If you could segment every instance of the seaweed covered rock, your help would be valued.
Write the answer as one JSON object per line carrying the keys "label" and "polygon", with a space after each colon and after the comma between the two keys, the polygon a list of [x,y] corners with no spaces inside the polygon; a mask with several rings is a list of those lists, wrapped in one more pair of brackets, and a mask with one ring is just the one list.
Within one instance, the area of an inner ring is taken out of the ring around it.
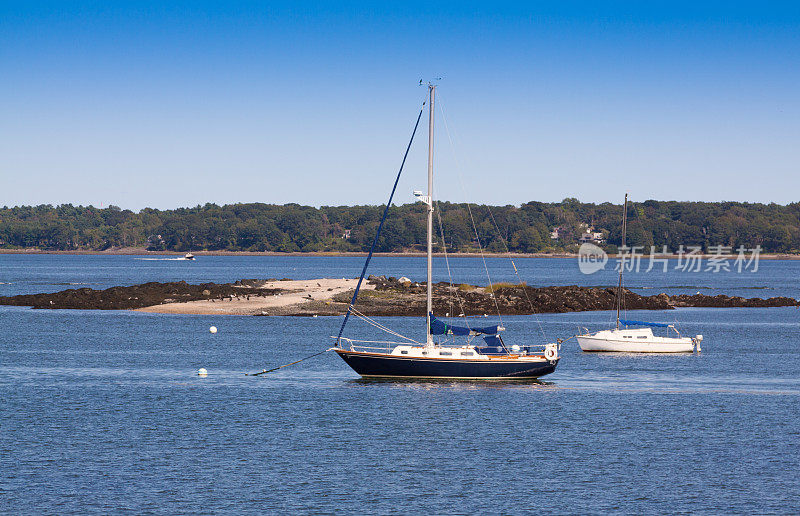
{"label": "seaweed covered rock", "polygon": [[271,289],[236,286],[232,284],[224,284],[206,283],[194,285],[181,281],[167,283],[153,282],[130,286],[118,286],[103,290],[97,290],[89,288],[70,289],[54,293],[34,294],[0,297],[0,305],[29,306],[39,309],[99,309],[103,310],[132,309],[172,302],[183,302],[207,299],[224,299],[239,296],[266,296],[280,291],[280,289]]}

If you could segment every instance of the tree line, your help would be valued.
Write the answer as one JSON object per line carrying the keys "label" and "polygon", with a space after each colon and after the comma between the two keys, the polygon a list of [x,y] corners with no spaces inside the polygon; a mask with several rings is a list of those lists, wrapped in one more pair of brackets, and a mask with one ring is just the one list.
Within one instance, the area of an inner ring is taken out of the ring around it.
{"label": "tree line", "polygon": [[[0,247],[51,250],[104,250],[123,247],[143,247],[152,251],[197,251],[202,250],[300,252],[342,251],[366,251],[372,243],[384,206],[323,206],[318,208],[296,204],[277,205],[250,203],[219,206],[215,204],[170,210],[144,209],[136,212],[113,206],[101,209],[92,206],[52,205],[5,207],[0,210]],[[603,237],[600,246],[612,253],[621,242],[622,205],[585,203],[569,198],[557,203],[530,202],[517,206],[490,206],[440,202],[435,216],[436,242],[441,243],[440,222],[448,252],[478,252],[478,242],[489,252],[575,252],[582,236],[590,226]],[[759,244],[764,252],[800,253],[800,202],[786,205],[731,202],[686,202],[649,200],[629,205],[627,245],[675,249],[681,246],[700,246],[706,251],[710,246],[753,247]],[[381,252],[423,251],[425,247],[426,213],[423,203],[392,205],[376,249]],[[554,228],[559,228],[559,238],[552,238]]]}

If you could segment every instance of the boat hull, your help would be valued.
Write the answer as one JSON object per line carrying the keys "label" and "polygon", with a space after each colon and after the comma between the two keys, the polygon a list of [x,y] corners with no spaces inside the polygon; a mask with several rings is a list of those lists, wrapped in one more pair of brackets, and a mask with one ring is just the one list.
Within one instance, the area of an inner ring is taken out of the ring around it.
{"label": "boat hull", "polygon": [[692,353],[694,349],[694,345],[691,339],[672,339],[677,342],[635,342],[613,339],[598,338],[590,336],[578,336],[576,338],[581,349],[586,352],[617,352],[640,353]]}
{"label": "boat hull", "polygon": [[555,369],[559,360],[558,358],[551,361],[543,360],[498,359],[484,360],[465,360],[407,357],[393,356],[388,354],[359,352],[335,348],[336,353],[357,373],[364,377],[432,378],[481,379],[517,379],[536,378],[552,373]]}

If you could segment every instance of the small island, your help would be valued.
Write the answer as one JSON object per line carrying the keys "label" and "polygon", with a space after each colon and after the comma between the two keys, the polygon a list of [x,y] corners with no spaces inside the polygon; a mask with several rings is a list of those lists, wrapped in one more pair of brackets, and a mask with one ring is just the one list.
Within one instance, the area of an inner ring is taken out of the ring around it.
{"label": "small island", "polygon": [[[38,309],[134,310],[153,313],[179,314],[291,316],[336,316],[344,314],[357,284],[357,279],[328,279],[307,280],[273,279],[248,279],[226,284],[206,283],[194,285],[183,281],[164,283],[155,282],[97,290],[89,288],[68,289],[58,292],[0,297],[0,305],[29,306]],[[615,288],[568,286],[535,287],[505,283],[496,283],[485,287],[463,284],[456,285],[440,282],[433,285],[433,302],[436,313],[453,316],[494,314],[513,315],[609,310],[615,309]],[[363,284],[357,305],[359,312],[369,316],[425,316],[425,283],[396,277],[370,276]],[[747,298],[737,296],[693,294],[643,296],[625,289],[625,308],[629,310],[666,310],[682,307],[771,307],[800,306],[800,301],[789,297]]]}

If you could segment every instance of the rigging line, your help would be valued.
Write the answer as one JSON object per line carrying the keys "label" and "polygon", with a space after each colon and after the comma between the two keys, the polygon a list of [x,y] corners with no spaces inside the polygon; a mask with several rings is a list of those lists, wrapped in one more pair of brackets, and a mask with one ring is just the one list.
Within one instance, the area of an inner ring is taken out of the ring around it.
{"label": "rigging line", "polygon": [[[442,224],[442,217],[440,214],[439,203],[437,200],[436,205],[436,216],[439,222],[439,231],[442,237],[442,248],[444,252],[444,260],[447,267],[447,272],[450,282],[450,300],[455,297],[461,310],[461,314],[464,318],[464,323],[471,332],[472,330],[469,325],[467,318],[466,310],[464,308],[464,302],[458,294],[458,289],[453,286],[453,277],[450,271],[450,261],[447,254],[447,247],[444,243],[444,228]],[[468,345],[472,339],[468,334],[465,339]],[[453,334],[453,342],[456,342],[456,336]],[[450,310],[452,311],[452,301]]]}
{"label": "rigging line", "polygon": [[[448,282],[450,289],[449,288],[448,302],[449,312],[445,315],[450,316],[453,312],[453,300],[456,296],[455,290],[453,284],[451,269],[450,269],[445,238],[442,225],[440,211],[440,207],[438,201],[436,201],[436,211],[439,230],[441,241],[441,245],[446,263],[446,267],[448,274]],[[454,335],[453,341],[455,341],[455,337]]]}
{"label": "rigging line", "polygon": [[416,344],[419,344],[419,342],[395,332],[384,326],[360,314],[354,313],[357,318],[364,320],[366,323],[371,325],[378,329],[383,331],[398,338],[404,339]]}
{"label": "rigging line", "polygon": [[266,369],[256,373],[245,373],[246,376],[259,376],[268,373],[273,372],[286,367],[296,364],[305,360],[311,358],[324,354],[331,350],[330,348],[325,350],[302,358],[293,362],[289,363],[267,370]]}
{"label": "rigging line", "polygon": [[[466,319],[466,313],[464,307],[463,301],[459,295],[458,290],[454,287],[451,270],[449,263],[449,256],[447,250],[446,241],[443,229],[443,225],[441,217],[441,208],[437,197],[433,196],[434,201],[436,204],[436,212],[440,235],[441,237],[441,243],[448,273],[448,277],[450,289],[449,304],[451,314],[452,312],[452,300],[454,296],[459,304],[461,316],[464,316],[466,326],[471,329],[468,322]],[[452,342],[456,342],[456,336],[453,334]],[[471,339],[467,336],[466,340],[468,344]]]}
{"label": "rigging line", "polygon": [[[639,224],[643,234],[644,234],[645,222],[643,218],[643,214],[640,215],[639,211],[632,200],[630,203],[634,209],[636,215],[636,219]],[[623,306],[625,310],[627,308],[623,299]],[[654,247],[651,248],[651,253],[654,253],[655,251]],[[675,317],[675,322],[677,326],[677,320]],[[639,272],[638,267],[637,268],[637,272]],[[633,261],[632,264],[633,267]],[[654,241],[653,244],[654,246]],[[633,260],[633,255],[632,258]]]}
{"label": "rigging line", "polygon": [[402,338],[414,343],[421,344],[415,340],[405,336],[393,330],[370,318],[356,309],[355,306],[351,308],[353,314],[357,317],[372,325],[377,328],[397,337]]}
{"label": "rigging line", "polygon": [[[445,237],[440,212],[440,206],[438,200],[435,200],[436,208],[435,212],[436,212],[441,241],[441,245],[445,259],[446,267],[448,274],[448,282],[450,288],[448,298],[449,313],[445,315],[450,316],[453,312],[453,299],[457,297],[457,293],[455,291],[448,257]],[[455,335],[453,339],[455,342]]]}
{"label": "rigging line", "polygon": [[[621,299],[621,304],[623,312],[626,318],[628,317],[627,312],[627,305],[626,300],[623,294]],[[633,201],[629,200],[629,205],[633,208],[634,212],[637,216],[637,221],[643,226],[641,219],[640,219],[638,211]],[[630,249],[630,271],[633,272],[634,262],[635,257],[632,251],[633,251],[632,246],[629,245]],[[624,293],[624,284],[623,286],[623,292]],[[627,232],[627,226],[626,229]]]}
{"label": "rigging line", "polygon": [[492,286],[493,284],[489,273],[488,268],[479,235],[469,203],[467,203],[468,210],[479,249],[489,284],[491,298],[493,299],[501,326],[504,326],[497,299]]}
{"label": "rigging line", "polygon": [[[437,220],[441,239],[441,245],[447,268],[449,284],[451,288],[454,287],[451,270],[449,263],[449,256],[448,254],[441,215],[441,208],[438,199],[435,199]],[[458,295],[457,291],[453,290],[454,295],[458,300],[464,314],[462,299]]]}
{"label": "rigging line", "polygon": [[[616,253],[617,257],[619,270],[618,285],[616,292],[614,309],[617,314],[612,314],[616,327],[619,328],[619,315],[621,311],[627,318],[626,312],[624,309],[624,280],[623,276],[624,270],[625,255],[620,253],[619,246]],[[621,247],[625,247],[626,233],[627,203],[628,192],[626,192],[622,210],[622,224]]]}
{"label": "rigging line", "polygon": [[379,329],[398,337],[408,340],[412,342],[419,343],[415,340],[401,334],[384,325],[364,314],[354,307],[353,306],[352,311],[355,316],[363,320]]}
{"label": "rigging line", "polygon": [[[455,297],[459,303],[461,314],[465,315],[464,321],[468,329],[471,329],[466,318],[463,301],[459,295],[457,289],[454,288],[447,250],[441,217],[441,211],[438,200],[436,202],[436,211],[439,229],[442,241],[442,247],[447,269],[448,271],[449,283],[451,290],[451,296]],[[455,335],[453,340],[455,341]]]}
{"label": "rigging line", "polygon": [[[464,198],[467,199],[466,191],[460,173],[460,165],[455,153],[455,147],[449,129],[443,107],[440,94],[439,106],[448,139],[450,143],[451,150],[456,166],[457,174]],[[493,284],[489,273],[488,268],[478,232],[472,212],[470,203],[466,202],[474,232],[489,284],[488,288],[491,290]],[[497,299],[494,292],[490,292],[490,296],[494,302],[501,326],[504,326]]]}
{"label": "rigging line", "polygon": [[527,291],[527,285],[524,285],[519,274],[516,266],[513,260],[508,246],[500,231],[498,224],[497,224],[490,206],[487,204],[487,208],[493,223],[497,231],[499,237],[506,251],[506,253],[512,265],[513,269],[528,302],[535,320],[544,339],[547,340],[547,337],[543,329],[541,322],[536,314],[536,311]]}
{"label": "rigging line", "polygon": [[[637,222],[640,224],[642,231],[644,231],[645,222],[643,218],[643,213],[641,216],[639,211],[635,205],[633,201],[630,201],[631,206],[633,207]],[[680,334],[680,326],[676,315],[673,314],[674,329]],[[623,299],[623,309],[627,308]],[[654,246],[651,251],[651,254],[655,252]],[[652,245],[654,245],[654,241]]]}
{"label": "rigging line", "polygon": [[348,321],[351,310],[356,301],[359,292],[366,272],[379,238],[383,225],[385,221],[402,172],[412,143],[414,139],[420,120],[424,110],[425,102],[423,102],[410,139],[406,149],[389,198],[385,208],[374,239],[371,246],[352,298],[339,331],[337,338],[336,345],[339,346],[342,334]]}

